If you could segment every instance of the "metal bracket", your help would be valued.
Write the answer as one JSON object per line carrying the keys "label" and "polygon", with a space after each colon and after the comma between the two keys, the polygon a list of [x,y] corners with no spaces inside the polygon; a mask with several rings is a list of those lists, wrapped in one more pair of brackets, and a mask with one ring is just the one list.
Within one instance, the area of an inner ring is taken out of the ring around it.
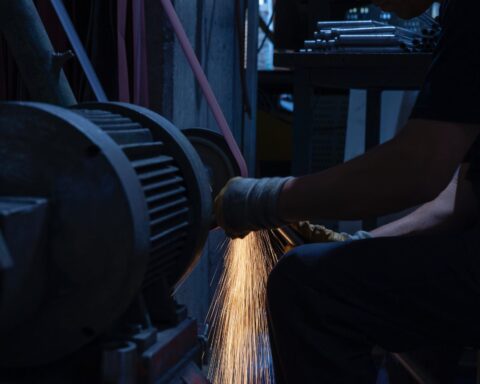
{"label": "metal bracket", "polygon": [[61,70],[67,61],[76,56],[75,55],[71,50],[67,50],[69,51],[61,52],[57,52],[53,53],[52,57],[54,68],[57,68],[57,70]]}
{"label": "metal bracket", "polygon": [[94,69],[74,26],[62,0],[51,0],[52,5],[68,38],[84,72],[91,88],[97,100],[98,101],[103,102],[108,101],[108,99]]}

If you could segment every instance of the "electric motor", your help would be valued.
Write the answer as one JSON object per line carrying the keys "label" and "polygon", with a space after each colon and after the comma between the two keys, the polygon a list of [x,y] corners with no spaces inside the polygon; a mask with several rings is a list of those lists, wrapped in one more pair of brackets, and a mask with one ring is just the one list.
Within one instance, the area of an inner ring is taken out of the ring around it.
{"label": "electric motor", "polygon": [[160,281],[169,294],[193,268],[205,243],[211,221],[212,199],[208,176],[196,151],[179,129],[157,114],[141,107],[118,103],[98,103],[79,105],[70,110],[40,103],[1,103],[0,108],[0,232],[9,250],[12,266],[3,272],[0,300],[0,365],[7,367],[40,365],[53,361],[74,352],[100,335],[126,311],[135,296]]}

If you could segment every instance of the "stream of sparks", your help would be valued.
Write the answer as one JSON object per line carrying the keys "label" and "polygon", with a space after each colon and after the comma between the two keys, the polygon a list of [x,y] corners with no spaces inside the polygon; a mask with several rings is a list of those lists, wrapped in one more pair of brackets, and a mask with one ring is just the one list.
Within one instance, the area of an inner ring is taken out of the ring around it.
{"label": "stream of sparks", "polygon": [[266,287],[268,275],[277,261],[277,255],[273,247],[267,232],[263,231],[250,234],[243,239],[232,240],[228,243],[224,263],[224,268],[209,315],[209,319],[212,327],[211,344],[212,352],[209,371],[209,379],[215,384],[270,384],[274,382],[273,378],[270,347],[269,343],[266,306]]}

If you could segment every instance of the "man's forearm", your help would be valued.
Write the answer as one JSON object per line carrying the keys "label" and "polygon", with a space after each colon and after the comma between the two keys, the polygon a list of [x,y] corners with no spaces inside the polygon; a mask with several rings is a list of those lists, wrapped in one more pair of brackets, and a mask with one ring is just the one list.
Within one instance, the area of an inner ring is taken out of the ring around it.
{"label": "man's forearm", "polygon": [[431,198],[430,186],[422,184],[422,175],[427,173],[417,169],[410,159],[403,161],[401,155],[393,153],[387,148],[382,148],[365,155],[350,163],[346,163],[320,173],[293,179],[286,184],[279,200],[279,208],[282,217],[289,221],[294,221],[308,219],[326,219],[353,220],[382,215],[402,210],[423,203]]}
{"label": "man's forearm", "polygon": [[467,179],[468,165],[464,164],[446,189],[434,200],[421,206],[413,212],[400,219],[371,231],[372,237],[388,237],[418,235],[424,235],[442,233],[450,233],[464,230],[475,223],[478,217],[478,202],[470,181]]}
{"label": "man's forearm", "polygon": [[[287,221],[296,221],[308,219],[326,219],[355,220],[378,216],[398,211],[433,200],[447,185],[478,132],[467,127],[463,132],[458,127],[436,122],[415,121],[409,123],[403,132],[394,140],[378,147],[358,158],[320,173],[293,179],[286,184],[279,198],[278,207],[281,217]],[[462,132],[451,140],[451,132]],[[445,151],[446,146],[451,151]]]}
{"label": "man's forearm", "polygon": [[402,236],[425,235],[460,230],[461,227],[459,221],[453,216],[447,212],[438,212],[434,210],[431,203],[427,203],[406,216],[378,228],[369,233],[374,237],[393,237]]}

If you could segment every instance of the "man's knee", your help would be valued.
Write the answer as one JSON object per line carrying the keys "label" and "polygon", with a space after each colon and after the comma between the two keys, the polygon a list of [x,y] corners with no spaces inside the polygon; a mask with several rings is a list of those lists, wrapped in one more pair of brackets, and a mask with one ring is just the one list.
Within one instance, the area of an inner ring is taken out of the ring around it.
{"label": "man's knee", "polygon": [[[306,245],[297,247],[283,256],[269,275],[267,286],[267,298],[269,303],[280,302],[287,300],[291,293],[308,281],[309,276],[313,276],[317,280],[322,279],[322,275],[328,275],[328,267],[327,262],[329,255],[334,247],[326,244],[316,244],[314,245]],[[317,268],[312,268],[312,262],[315,262]]]}
{"label": "man's knee", "polygon": [[284,255],[270,273],[267,283],[267,298],[268,304],[271,309],[275,307],[277,303],[284,303],[288,298],[289,294],[293,288],[293,285],[295,281],[296,273],[293,271],[302,263],[301,260],[303,256],[301,249],[303,247],[298,247]]}
{"label": "man's knee", "polygon": [[292,293],[301,289],[313,288],[318,291],[325,289],[329,291],[337,286],[339,282],[348,278],[350,269],[351,260],[359,257],[358,253],[362,251],[363,247],[359,250],[357,246],[352,243],[326,243],[324,244],[311,244],[302,246],[295,248],[284,256],[280,260],[269,276],[267,287],[267,297],[269,304],[285,302]]}

